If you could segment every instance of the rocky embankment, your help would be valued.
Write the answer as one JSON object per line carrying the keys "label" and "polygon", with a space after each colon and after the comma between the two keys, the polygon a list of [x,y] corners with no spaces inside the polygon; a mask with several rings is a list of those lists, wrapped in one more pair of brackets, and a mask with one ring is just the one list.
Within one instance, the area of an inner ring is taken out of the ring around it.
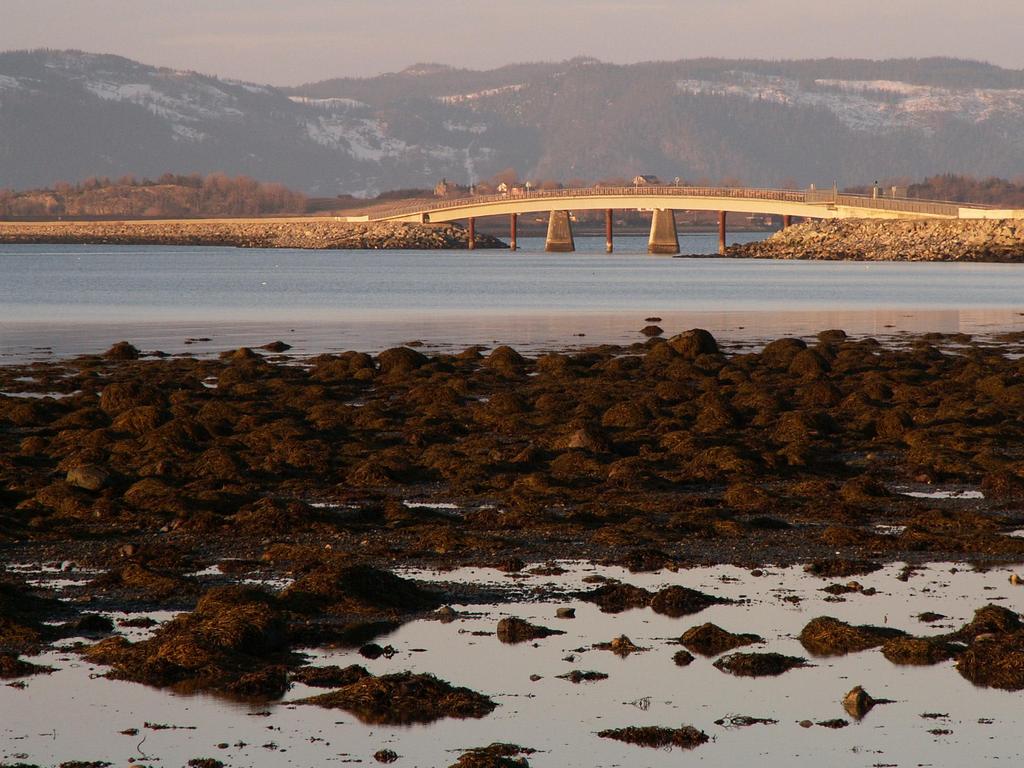
{"label": "rocky embankment", "polygon": [[[449,223],[432,225],[390,222],[352,223],[327,219],[267,220],[120,221],[90,222],[0,223],[0,244],[93,244],[194,246],[198,245],[255,248],[335,249],[459,249],[468,247],[468,232],[459,225]],[[476,238],[478,248],[500,248],[506,245],[500,239],[477,233]]]}
{"label": "rocky embankment", "polygon": [[1024,220],[921,220],[905,221],[848,219],[806,222],[777,233],[764,241],[729,247],[728,256],[748,258],[824,260],[1024,262]]}

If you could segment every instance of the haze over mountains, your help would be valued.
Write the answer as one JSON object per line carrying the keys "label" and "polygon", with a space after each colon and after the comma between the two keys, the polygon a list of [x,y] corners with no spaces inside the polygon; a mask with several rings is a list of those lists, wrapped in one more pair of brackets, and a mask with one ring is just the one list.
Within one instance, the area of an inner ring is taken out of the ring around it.
{"label": "haze over mountains", "polygon": [[371,79],[337,79],[283,89],[152,67],[119,57],[75,52],[0,52],[0,187],[27,188],[90,177],[224,171],[284,183],[312,195],[369,194],[395,188],[431,186],[442,177],[463,183],[484,179],[511,166],[527,179],[605,179],[647,173],[690,181],[734,179],[753,185],[852,185],[880,179],[949,172],[1010,177],[1024,174],[1024,72],[951,59],[883,61],[837,60],[789,62],[698,60],[616,66],[584,58],[556,64],[523,64],[480,73],[427,64]]}

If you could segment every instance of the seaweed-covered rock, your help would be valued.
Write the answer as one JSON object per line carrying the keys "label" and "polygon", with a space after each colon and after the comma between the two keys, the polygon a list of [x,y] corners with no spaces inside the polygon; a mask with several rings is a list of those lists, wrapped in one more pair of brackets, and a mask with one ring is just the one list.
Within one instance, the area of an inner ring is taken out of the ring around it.
{"label": "seaweed-covered rock", "polygon": [[604,680],[608,678],[608,674],[595,671],[572,670],[571,672],[556,676],[560,679],[566,680],[575,684],[579,684],[585,682],[594,682]]}
{"label": "seaweed-covered rock", "polygon": [[672,728],[653,726],[637,726],[615,729],[608,729],[598,732],[599,737],[645,747],[662,748],[680,747],[686,749],[692,749],[705,743],[710,739],[705,733],[691,726],[685,725],[679,728]]}
{"label": "seaweed-covered rock", "polygon": [[312,687],[325,688],[335,688],[347,686],[371,675],[365,668],[359,665],[351,665],[343,668],[335,665],[320,667],[302,667],[293,671],[290,676],[292,680]]}
{"label": "seaweed-covered rock", "polygon": [[503,373],[517,373],[526,365],[527,360],[515,350],[508,346],[497,346],[485,359],[483,364],[487,367]]}
{"label": "seaweed-covered rock", "polygon": [[853,626],[832,617],[825,616],[812,619],[801,631],[799,639],[804,648],[816,656],[836,656],[880,646],[890,639],[905,637],[906,633],[898,629],[867,625]]}
{"label": "seaweed-covered rock", "polygon": [[133,345],[126,341],[120,341],[111,346],[102,356],[111,361],[122,361],[137,360],[140,356],[139,350]]}
{"label": "seaweed-covered rock", "polygon": [[1024,690],[1024,630],[1017,630],[976,637],[957,662],[957,670],[966,679],[978,686],[1014,691]]}
{"label": "seaweed-covered rock", "polygon": [[679,639],[680,644],[692,651],[705,656],[714,656],[747,645],[763,642],[763,638],[755,634],[737,634],[731,633],[710,622],[689,629]]}
{"label": "seaweed-covered rock", "polygon": [[407,347],[397,347],[385,350],[378,355],[377,362],[381,373],[388,374],[404,374],[420,368],[428,361],[427,357],[421,353]]}
{"label": "seaweed-covered rock", "polygon": [[808,666],[805,658],[788,656],[776,653],[747,653],[737,652],[719,659],[713,664],[718,670],[738,676],[748,677],[777,676],[797,667]]}
{"label": "seaweed-covered rock", "polygon": [[181,615],[161,626],[150,639],[133,644],[117,635],[86,649],[84,653],[90,661],[111,666],[110,677],[185,691],[211,690],[249,698],[273,699],[283,695],[287,688],[287,676],[282,665],[289,660],[286,623],[274,596],[254,588],[231,586],[211,589],[202,596],[193,612]]}
{"label": "seaweed-covered rock", "polygon": [[35,664],[19,659],[17,655],[10,653],[0,653],[0,679],[7,679],[24,677],[44,673],[50,673],[55,670],[50,667]]}
{"label": "seaweed-covered rock", "polygon": [[666,343],[678,354],[689,359],[694,359],[704,354],[715,354],[719,352],[718,344],[711,333],[703,329],[692,329],[670,338]]}
{"label": "seaweed-covered rock", "polygon": [[324,611],[337,614],[354,613],[407,613],[434,609],[442,605],[439,597],[414,582],[370,566],[339,566],[328,564],[300,577],[281,594],[282,600],[293,610],[310,613]]}
{"label": "seaweed-covered rock", "polygon": [[134,562],[128,562],[96,577],[88,584],[92,589],[100,591],[124,591],[135,597],[153,601],[179,600],[184,596],[195,594],[195,585],[175,575]]}
{"label": "seaweed-covered rock", "polygon": [[684,667],[690,665],[696,658],[689,652],[685,650],[678,650],[673,656],[673,661],[676,666]]}
{"label": "seaweed-covered rock", "polygon": [[616,582],[612,582],[601,586],[594,590],[582,593],[579,596],[582,600],[596,604],[603,613],[619,613],[627,610],[649,606],[654,594],[645,589],[633,585]]}
{"label": "seaweed-covered rock", "polygon": [[498,621],[496,635],[502,643],[513,644],[545,638],[554,635],[562,635],[566,632],[532,624],[522,619],[514,617],[507,617]]}
{"label": "seaweed-covered rock", "polygon": [[825,578],[842,578],[857,575],[869,574],[881,569],[882,565],[873,561],[841,559],[832,559],[830,560],[817,560],[805,566],[805,571],[813,575]]}
{"label": "seaweed-covered rock", "polygon": [[500,743],[495,743],[488,746],[471,749],[463,753],[449,768],[529,768],[529,763],[526,756],[533,754],[535,750],[512,744]]}
{"label": "seaweed-covered rock", "polygon": [[920,666],[937,664],[955,658],[964,648],[948,642],[940,638],[899,637],[886,641],[882,646],[881,650],[884,656],[892,663],[902,665],[916,665]]}
{"label": "seaweed-covered rock", "polygon": [[972,620],[953,633],[952,638],[959,640],[972,640],[979,636],[989,634],[1015,632],[1024,628],[1019,615],[1013,611],[1001,606],[990,604],[976,610]]}
{"label": "seaweed-covered rock", "polygon": [[396,725],[433,722],[446,717],[459,718],[480,718],[489,714],[497,705],[488,697],[464,687],[456,687],[431,675],[403,672],[379,677],[369,676],[329,693],[297,701],[296,703],[343,709],[351,713],[367,724]]}
{"label": "seaweed-covered rock", "polygon": [[43,622],[47,614],[57,608],[56,601],[38,597],[17,585],[0,582],[0,652],[10,654],[31,653],[37,651],[43,643],[55,638],[56,630]]}
{"label": "seaweed-covered rock", "polygon": [[712,605],[731,602],[727,600],[685,587],[674,585],[658,591],[651,599],[651,608],[657,613],[674,618],[693,614],[701,611]]}

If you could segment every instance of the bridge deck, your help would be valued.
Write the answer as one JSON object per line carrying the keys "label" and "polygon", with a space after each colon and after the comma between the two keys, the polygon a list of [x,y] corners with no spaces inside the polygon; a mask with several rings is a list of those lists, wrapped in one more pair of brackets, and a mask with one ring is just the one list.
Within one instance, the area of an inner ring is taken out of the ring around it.
{"label": "bridge deck", "polygon": [[443,222],[476,217],[567,210],[644,209],[704,210],[821,218],[1024,218],[1024,211],[1000,209],[982,205],[846,194],[815,190],[799,191],[727,187],[642,186],[638,187],[599,187],[528,191],[439,200],[435,203],[395,208],[371,217],[373,221]]}

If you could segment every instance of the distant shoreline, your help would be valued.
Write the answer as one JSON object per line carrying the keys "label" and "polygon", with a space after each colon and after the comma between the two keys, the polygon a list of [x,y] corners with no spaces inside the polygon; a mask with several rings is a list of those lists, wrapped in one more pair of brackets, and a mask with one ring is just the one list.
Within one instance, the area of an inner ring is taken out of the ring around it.
{"label": "distant shoreline", "polygon": [[[450,223],[434,225],[387,222],[353,223],[320,217],[302,218],[57,222],[0,222],[0,244],[80,244],[191,246],[214,246],[248,248],[395,250],[464,249],[468,247],[468,232],[459,225]],[[477,233],[476,248],[503,248],[505,244],[493,236]]]}
{"label": "distant shoreline", "polygon": [[726,251],[725,257],[790,260],[967,262],[978,263],[1024,263],[1024,221],[1013,219],[927,219],[902,220],[844,219],[836,220],[808,221],[779,232],[763,241],[731,246]]}

